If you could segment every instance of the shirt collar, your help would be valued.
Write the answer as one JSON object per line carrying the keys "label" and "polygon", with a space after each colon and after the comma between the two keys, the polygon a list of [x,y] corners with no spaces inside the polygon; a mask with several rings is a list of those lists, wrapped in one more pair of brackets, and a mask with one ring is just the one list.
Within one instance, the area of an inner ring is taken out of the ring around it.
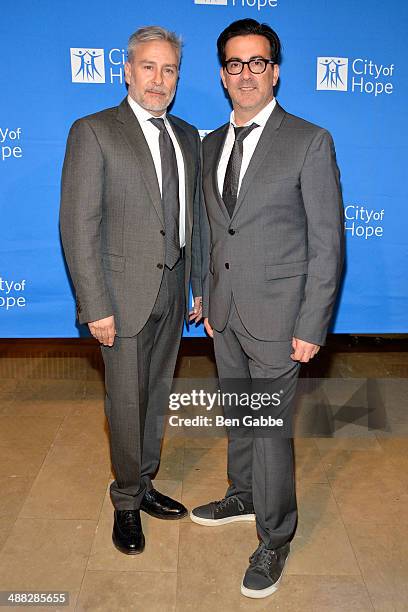
{"label": "shirt collar", "polygon": [[[248,122],[243,125],[247,126],[253,123],[257,123],[259,127],[264,127],[276,105],[276,100],[274,97],[259,113]],[[232,111],[230,117],[230,124],[235,127],[236,127],[234,111]]]}
{"label": "shirt collar", "polygon": [[[140,123],[149,121],[152,117],[152,114],[141,106],[129,95],[128,95],[127,99],[129,104]],[[166,119],[166,112],[165,112],[157,118],[161,118]]]}

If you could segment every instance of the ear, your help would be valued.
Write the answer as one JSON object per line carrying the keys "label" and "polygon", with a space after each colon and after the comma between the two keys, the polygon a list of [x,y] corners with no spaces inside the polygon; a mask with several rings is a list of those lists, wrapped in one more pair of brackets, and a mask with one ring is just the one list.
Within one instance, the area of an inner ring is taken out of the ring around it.
{"label": "ear", "polygon": [[227,86],[225,78],[225,72],[223,67],[221,67],[220,70],[220,75],[224,88],[227,89]]}
{"label": "ear", "polygon": [[275,86],[279,78],[279,65],[275,64],[273,67],[274,74],[273,75],[273,86]]}
{"label": "ear", "polygon": [[124,66],[125,76],[125,80],[128,85],[130,84],[131,70],[131,65],[129,61],[126,61]]}

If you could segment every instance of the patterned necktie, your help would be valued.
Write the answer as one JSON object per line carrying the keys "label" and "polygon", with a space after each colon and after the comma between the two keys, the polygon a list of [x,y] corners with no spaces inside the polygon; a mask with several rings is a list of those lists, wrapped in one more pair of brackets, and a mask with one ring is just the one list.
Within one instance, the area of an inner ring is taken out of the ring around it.
{"label": "patterned necktie", "polygon": [[165,226],[165,264],[168,268],[172,269],[177,262],[180,256],[179,225],[179,212],[180,208],[179,197],[179,180],[176,154],[172,140],[166,128],[163,118],[155,118],[153,117],[149,119],[160,132],[159,141],[162,175],[162,202]]}
{"label": "patterned necktie", "polygon": [[243,142],[244,140],[254,128],[259,127],[257,123],[252,123],[251,125],[243,127],[234,127],[235,135],[235,140],[229,159],[224,180],[222,197],[231,218],[232,217],[237,200],[240,172],[242,163],[243,151]]}

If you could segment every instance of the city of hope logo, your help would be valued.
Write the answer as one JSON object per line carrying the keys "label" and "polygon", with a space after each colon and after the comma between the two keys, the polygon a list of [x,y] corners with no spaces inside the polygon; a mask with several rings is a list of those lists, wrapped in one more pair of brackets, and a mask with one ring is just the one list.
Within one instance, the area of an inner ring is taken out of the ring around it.
{"label": "city of hope logo", "polygon": [[391,95],[394,91],[394,84],[393,82],[395,67],[394,63],[386,64],[388,63],[381,64],[369,58],[317,57],[317,70],[316,89],[322,91],[347,91],[358,94],[371,94],[375,97],[383,95]]}
{"label": "city of hope logo", "polygon": [[105,83],[105,72],[104,49],[74,48],[70,48],[72,81],[74,83]]}
{"label": "city of hope logo", "polygon": [[316,89],[320,90],[347,91],[348,69],[348,58],[330,57],[317,57],[317,78]]}

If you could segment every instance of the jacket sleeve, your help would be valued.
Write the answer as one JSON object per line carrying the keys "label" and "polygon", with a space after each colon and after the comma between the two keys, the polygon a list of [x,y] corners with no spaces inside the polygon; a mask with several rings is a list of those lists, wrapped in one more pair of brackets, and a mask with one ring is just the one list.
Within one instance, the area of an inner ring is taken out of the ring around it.
{"label": "jacket sleeve", "polygon": [[340,180],[332,137],[326,130],[319,130],[309,146],[301,172],[301,189],[307,220],[308,258],[308,270],[304,296],[295,326],[294,337],[319,345],[324,346],[340,282],[344,255],[344,213],[340,185]]}
{"label": "jacket sleeve", "polygon": [[74,123],[69,134],[62,174],[61,191],[60,224],[62,242],[67,263],[76,292],[78,321],[82,323],[94,321],[112,315],[113,309],[105,281],[102,263],[101,237],[102,203],[104,176],[104,163],[102,151],[94,131],[87,120],[81,119]]}

